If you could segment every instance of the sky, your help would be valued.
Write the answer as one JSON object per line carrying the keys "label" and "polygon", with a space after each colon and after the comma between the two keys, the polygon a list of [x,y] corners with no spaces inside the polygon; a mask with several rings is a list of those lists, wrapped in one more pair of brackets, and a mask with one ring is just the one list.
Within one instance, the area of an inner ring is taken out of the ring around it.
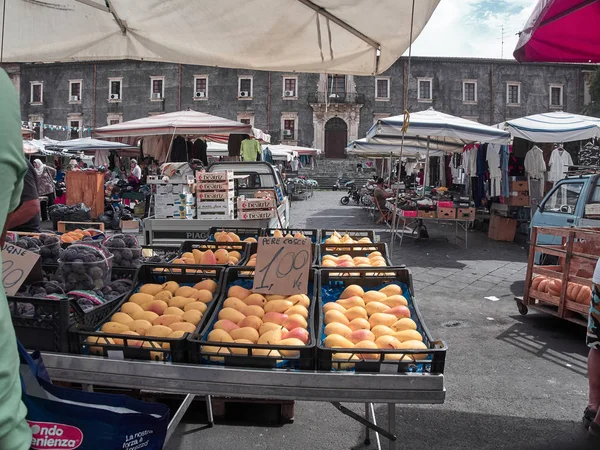
{"label": "sky", "polygon": [[500,58],[502,54],[502,26],[504,26],[504,48],[503,57],[507,59],[513,59],[512,55],[518,39],[516,35],[524,26],[538,0],[441,0],[430,20],[414,43],[412,49],[412,54],[418,56],[459,56],[489,58]]}

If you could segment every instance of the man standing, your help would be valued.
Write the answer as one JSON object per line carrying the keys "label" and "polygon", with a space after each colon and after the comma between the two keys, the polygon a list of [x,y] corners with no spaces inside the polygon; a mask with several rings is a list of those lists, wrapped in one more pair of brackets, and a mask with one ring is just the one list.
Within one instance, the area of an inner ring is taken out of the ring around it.
{"label": "man standing", "polygon": [[[0,288],[0,362],[0,440],[0,449],[5,450],[28,450],[31,445],[31,431],[25,419],[27,411],[21,400],[21,387],[19,373],[19,360],[14,329],[11,322],[11,317],[4,289]],[[27,170],[20,130],[21,121],[19,103],[15,89],[6,72],[0,69],[0,137],[0,192],[0,229],[5,230],[8,213],[18,207],[25,174]]]}
{"label": "man standing", "polygon": [[26,232],[40,232],[40,204],[37,186],[37,180],[35,170],[32,164],[22,156],[22,158],[27,165],[27,171],[24,179],[22,192],[18,208],[13,212],[9,214],[6,223],[6,230]]}

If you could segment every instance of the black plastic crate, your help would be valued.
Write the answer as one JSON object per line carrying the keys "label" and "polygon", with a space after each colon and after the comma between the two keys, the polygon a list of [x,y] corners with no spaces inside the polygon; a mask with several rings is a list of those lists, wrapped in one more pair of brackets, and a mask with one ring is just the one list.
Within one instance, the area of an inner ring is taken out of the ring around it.
{"label": "black plastic crate", "polygon": [[316,265],[322,267],[323,267],[323,257],[326,255],[339,256],[344,255],[348,255],[352,257],[365,257],[374,252],[379,252],[386,262],[387,266],[392,266],[392,263],[390,259],[387,244],[379,242],[380,243],[366,244],[319,244],[319,253]]}
{"label": "black plastic crate", "polygon": [[[411,272],[405,268],[354,268],[346,269],[328,268],[321,269],[317,288],[319,300],[317,314],[318,318],[317,357],[317,366],[318,370],[335,371],[354,370],[358,372],[384,372],[388,373],[407,372],[440,373],[444,372],[447,347],[443,341],[433,340],[421,316],[415,300]],[[404,297],[407,299],[412,319],[417,323],[417,330],[421,335],[428,350],[381,349],[327,348],[322,345],[325,337],[324,330],[324,318],[323,305],[335,301],[346,287],[352,284],[360,285],[366,292],[374,289],[378,290],[390,284],[395,284],[402,287]],[[349,358],[356,355],[360,360],[353,360]],[[333,354],[344,354],[346,357],[337,357]],[[401,358],[397,360],[386,359],[386,355],[390,358]],[[369,355],[368,359],[358,355]]]}
{"label": "black plastic crate", "polygon": [[154,245],[142,245],[142,252],[143,264],[163,264],[168,263],[179,254],[180,246]]}
{"label": "black plastic crate", "polygon": [[321,242],[324,243],[329,238],[336,232],[342,236],[347,234],[353,239],[357,241],[362,238],[369,238],[373,244],[376,240],[375,234],[374,230],[370,230],[344,229],[340,230],[326,229],[322,229],[320,234]]}
{"label": "black plastic crate", "polygon": [[[117,304],[107,315],[106,320],[94,327],[89,327],[78,325],[71,327],[70,333],[74,336],[73,340],[77,352],[81,354],[91,354],[99,356],[148,360],[179,362],[189,362],[187,332],[180,338],[133,336],[99,332],[100,327],[110,319],[112,315],[120,311],[122,305],[129,300],[130,294]],[[221,293],[224,268],[220,266],[196,266],[192,269],[183,266],[168,264],[157,265],[142,265],[138,271],[131,294],[137,292],[141,284],[155,283],[160,284],[169,281],[175,281],[181,285],[193,285],[205,279],[213,279],[217,284],[217,289],[213,295],[213,300],[207,303],[207,308],[197,326],[201,327],[209,317]],[[123,341],[122,345],[109,343],[107,339],[119,339]],[[141,341],[141,346],[129,344],[134,341]],[[96,342],[88,342],[88,338]]]}
{"label": "black plastic crate", "polygon": [[[243,261],[246,266],[252,256],[257,254],[257,243],[249,243],[247,251],[247,258]],[[318,266],[319,249],[318,245],[314,243],[311,244],[312,257],[312,261],[311,266]]]}
{"label": "black plastic crate", "polygon": [[284,236],[288,234],[293,235],[297,232],[302,233],[306,238],[310,238],[313,243],[320,243],[320,231],[317,229],[311,229],[289,228],[282,229],[276,228],[266,228],[265,231],[265,236],[272,237],[274,232],[277,230],[282,232]]}
{"label": "black plastic crate", "polygon": [[[203,241],[187,240],[182,243],[180,247],[178,257],[180,257],[187,252],[191,252],[195,249],[202,251],[212,250],[214,252],[219,249],[224,249],[230,251],[237,251],[241,256],[237,265],[243,265],[246,261],[248,257],[247,251],[250,244],[245,242],[223,242]],[[202,267],[200,264],[196,266]],[[226,266],[228,264],[222,264]]]}
{"label": "black plastic crate", "polygon": [[210,227],[208,234],[208,240],[214,242],[215,240],[214,236],[215,232],[232,232],[238,235],[238,236],[242,242],[244,239],[251,238],[258,239],[258,237],[266,235],[263,228],[237,227]]}
{"label": "black plastic crate", "polygon": [[[210,319],[204,327],[198,327],[197,332],[189,337],[191,358],[193,363],[213,364],[261,368],[289,368],[301,370],[315,370],[315,344],[316,340],[315,327],[315,318],[316,292],[318,273],[315,269],[310,269],[308,296],[311,302],[308,309],[309,313],[307,320],[310,339],[308,344],[304,346],[284,346],[257,344],[223,343],[210,342],[206,340],[207,336],[211,332],[226,298],[230,286],[239,285],[251,290],[254,276],[251,267],[229,267],[225,272],[221,296],[211,315]],[[284,356],[276,352],[280,351],[297,352],[297,354]],[[218,353],[207,351],[205,347],[218,348]],[[236,352],[243,354],[232,354]]]}

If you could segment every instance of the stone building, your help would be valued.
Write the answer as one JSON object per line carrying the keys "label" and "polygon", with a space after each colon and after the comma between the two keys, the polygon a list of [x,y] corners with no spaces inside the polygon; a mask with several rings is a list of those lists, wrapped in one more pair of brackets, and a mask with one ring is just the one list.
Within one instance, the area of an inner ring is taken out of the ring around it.
{"label": "stone building", "polygon": [[546,111],[563,110],[579,114],[589,99],[588,83],[595,66],[570,64],[521,64],[511,60],[413,57],[409,65],[408,58],[401,58],[381,76],[369,77],[270,72],[136,61],[40,64],[16,64],[5,66],[20,92],[23,121],[42,124],[39,134],[57,139],[67,139],[89,134],[88,129],[165,112],[171,112],[188,108],[252,124],[271,134],[274,142],[322,148],[328,158],[342,158],[347,142],[364,136],[369,127],[379,118],[400,114],[406,109],[412,112],[432,107],[440,111],[489,124]]}

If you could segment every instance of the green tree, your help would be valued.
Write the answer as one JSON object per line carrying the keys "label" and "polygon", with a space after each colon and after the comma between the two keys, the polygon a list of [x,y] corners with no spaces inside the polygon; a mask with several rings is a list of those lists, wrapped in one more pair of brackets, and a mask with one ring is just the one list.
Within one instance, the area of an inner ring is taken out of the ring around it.
{"label": "green tree", "polygon": [[584,113],[589,116],[600,117],[600,68],[598,68],[592,76],[590,82],[590,88],[589,86],[591,101],[585,108]]}

